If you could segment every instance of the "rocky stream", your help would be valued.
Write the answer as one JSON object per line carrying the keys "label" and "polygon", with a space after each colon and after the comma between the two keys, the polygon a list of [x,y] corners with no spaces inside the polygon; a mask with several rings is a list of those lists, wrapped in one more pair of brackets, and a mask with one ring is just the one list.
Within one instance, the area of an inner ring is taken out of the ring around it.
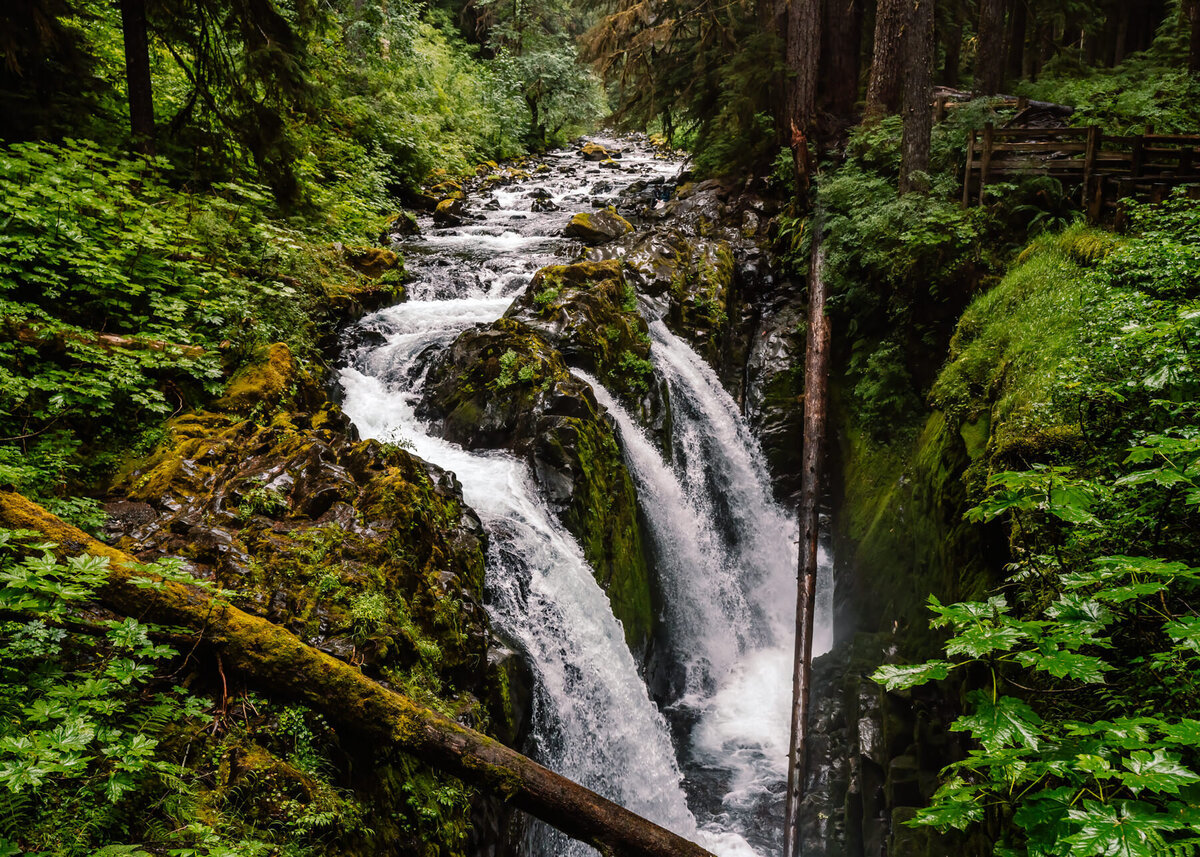
{"label": "rocky stream", "polygon": [[[346,333],[340,379],[344,410],[362,435],[398,445],[454,474],[487,533],[486,606],[496,634],[525,659],[532,671],[533,702],[525,749],[542,763],[725,856],[776,852],[786,763],[795,578],[795,524],[789,510],[777,503],[766,458],[746,418],[748,398],[758,397],[760,424],[790,416],[764,412],[762,379],[719,359],[729,348],[734,281],[747,266],[733,248],[751,244],[758,217],[751,208],[726,238],[719,225],[731,217],[714,195],[689,187],[673,203],[681,164],[640,139],[595,141],[617,157],[594,161],[576,149],[549,153],[533,172],[501,171],[441,204],[412,237],[395,237],[412,275],[406,301],[371,314]],[[548,828],[534,824],[524,835],[526,854],[588,853]],[[749,342],[760,364],[768,347],[785,348],[767,327]],[[826,600],[819,651],[828,647],[831,602]],[[679,231],[685,216],[709,235]],[[723,386],[720,369],[738,382]]]}

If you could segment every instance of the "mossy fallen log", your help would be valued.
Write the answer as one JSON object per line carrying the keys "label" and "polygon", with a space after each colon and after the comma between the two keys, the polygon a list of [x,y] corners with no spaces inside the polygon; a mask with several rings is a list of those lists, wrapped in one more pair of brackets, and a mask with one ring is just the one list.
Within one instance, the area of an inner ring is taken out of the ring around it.
{"label": "mossy fallen log", "polygon": [[204,646],[220,654],[225,669],[235,669],[259,688],[300,700],[332,721],[366,736],[396,746],[442,770],[505,795],[513,804],[569,835],[615,857],[712,857],[706,850],[546,768],[489,737],[461,725],[377,684],[352,666],[308,646],[284,628],[213,599],[193,587],[167,581],[154,588],[138,587],[130,578],[139,573],[136,559],[96,540],[18,494],[0,491],[0,525],[38,531],[68,554],[90,554],[110,559],[110,577],[98,595],[105,605],[123,614],[193,630]]}

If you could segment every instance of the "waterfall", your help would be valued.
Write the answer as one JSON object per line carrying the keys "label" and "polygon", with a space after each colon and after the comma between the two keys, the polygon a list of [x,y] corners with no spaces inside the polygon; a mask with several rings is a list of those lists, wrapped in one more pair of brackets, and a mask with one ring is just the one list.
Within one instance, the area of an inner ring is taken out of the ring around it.
{"label": "waterfall", "polygon": [[[527,655],[536,679],[532,754],[550,768],[683,835],[695,836],[695,825],[680,784],[680,774],[663,717],[651,702],[619,625],[578,546],[539,497],[525,465],[506,453],[473,453],[428,434],[414,416],[403,376],[387,378],[399,388],[352,367],[340,374],[345,396],[344,408],[363,436],[406,444],[425,459],[454,472],[462,484],[465,501],[477,511],[490,537],[486,577],[489,614],[501,633],[518,644]],[[539,825],[535,827],[536,854],[586,855],[591,850]],[[424,345],[410,339],[405,345],[410,354]]]}
{"label": "waterfall", "polygon": [[[651,324],[652,362],[669,387],[674,419],[672,467],[624,408],[595,379],[580,373],[619,426],[623,450],[648,521],[666,604],[666,633],[673,660],[683,665],[682,686],[672,688],[668,711],[682,727],[684,772],[704,799],[692,801],[704,833],[715,838],[743,837],[760,851],[777,851],[787,759],[794,631],[797,522],[773,500],[765,461],[736,406],[710,367],[687,345],[658,321]],[[824,557],[815,652],[829,649],[832,606],[829,561]]]}
{"label": "waterfall", "polygon": [[[423,219],[426,235],[404,242],[409,301],[365,317],[346,337],[348,365],[340,372],[345,411],[363,436],[396,443],[455,474],[489,534],[485,602],[495,628],[525,652],[535,677],[531,754],[543,764],[726,857],[757,857],[777,850],[786,762],[795,584],[795,523],[772,500],[767,470],[760,451],[735,405],[707,364],[659,322],[651,324],[651,361],[669,389],[675,426],[670,467],[604,387],[588,379],[617,423],[650,533],[665,601],[663,647],[678,666],[678,679],[655,707],[619,626],[577,543],[546,505],[525,463],[504,452],[470,452],[433,435],[413,414],[432,357],[471,325],[496,321],[538,268],[554,263],[566,214],[531,210],[534,193],[579,210],[616,199],[615,175],[566,152],[546,156],[550,168],[519,184],[480,193],[470,222],[452,229],[434,229]],[[625,152],[622,181],[669,177],[678,167],[635,145]],[[533,857],[580,857],[591,850],[536,824],[524,852]],[[828,631],[814,643],[827,648]]]}

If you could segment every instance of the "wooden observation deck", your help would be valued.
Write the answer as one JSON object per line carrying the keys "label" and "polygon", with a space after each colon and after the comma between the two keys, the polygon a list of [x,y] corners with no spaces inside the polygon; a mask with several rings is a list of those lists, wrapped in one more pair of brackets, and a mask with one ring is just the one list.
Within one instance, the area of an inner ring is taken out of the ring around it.
{"label": "wooden observation deck", "polygon": [[965,208],[973,202],[984,203],[988,183],[1016,176],[1045,175],[1058,179],[1069,192],[1074,188],[1090,222],[1098,222],[1112,213],[1120,220],[1120,199],[1133,198],[1159,203],[1176,187],[1189,186],[1189,196],[1200,199],[1200,135],[1169,135],[1115,136],[1103,134],[1098,127],[1041,129],[987,127],[981,132],[972,132],[967,149],[962,201]]}

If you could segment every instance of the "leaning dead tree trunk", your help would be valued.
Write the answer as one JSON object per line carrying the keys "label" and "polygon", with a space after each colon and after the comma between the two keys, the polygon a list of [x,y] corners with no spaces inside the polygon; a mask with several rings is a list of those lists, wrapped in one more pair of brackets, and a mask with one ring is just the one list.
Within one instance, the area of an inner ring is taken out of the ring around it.
{"label": "leaning dead tree trunk", "polygon": [[822,245],[822,229],[818,213],[812,243],[809,282],[809,310],[806,352],[803,445],[801,478],[799,567],[792,711],[785,821],[785,857],[797,857],[800,853],[800,807],[807,770],[806,738],[809,706],[819,531],[819,507],[822,495],[825,448],[830,336],[829,321],[825,314],[826,286],[824,279],[825,254]]}
{"label": "leaning dead tree trunk", "polygon": [[219,653],[225,668],[233,668],[263,688],[304,702],[336,723],[406,751],[441,770],[504,795],[518,807],[605,854],[630,857],[713,857],[706,850],[553,772],[495,740],[459,724],[379,685],[351,666],[308,646],[287,630],[178,583],[164,582],[159,588],[140,588],[131,581],[137,560],[95,540],[17,494],[0,491],[0,525],[38,531],[69,553],[88,553],[109,558],[112,567],[108,581],[98,594],[103,604],[123,614],[191,630],[209,648]]}

